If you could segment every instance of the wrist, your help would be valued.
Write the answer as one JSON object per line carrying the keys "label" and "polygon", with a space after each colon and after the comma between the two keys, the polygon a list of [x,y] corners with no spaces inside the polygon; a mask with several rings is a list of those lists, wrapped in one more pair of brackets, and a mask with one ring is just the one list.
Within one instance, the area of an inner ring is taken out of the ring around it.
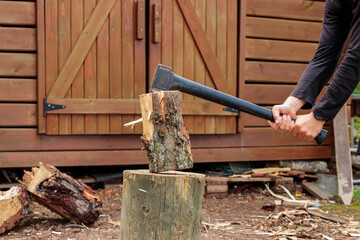
{"label": "wrist", "polygon": [[299,98],[291,96],[289,96],[284,103],[284,105],[288,105],[295,113],[306,103],[305,101]]}
{"label": "wrist", "polygon": [[312,113],[313,117],[317,120],[324,122],[327,120],[323,117],[313,112]]}

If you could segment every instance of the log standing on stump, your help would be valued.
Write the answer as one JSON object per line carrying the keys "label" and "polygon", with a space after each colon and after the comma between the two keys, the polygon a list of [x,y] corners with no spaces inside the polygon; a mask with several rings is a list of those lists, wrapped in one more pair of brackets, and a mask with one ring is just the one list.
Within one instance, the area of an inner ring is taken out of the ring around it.
{"label": "log standing on stump", "polygon": [[99,217],[102,204],[101,200],[90,187],[77,181],[70,176],[59,171],[53,166],[44,163],[40,163],[38,168],[34,167],[31,172],[26,171],[21,182],[24,187],[28,190],[37,202],[47,207],[51,210],[57,213],[63,217],[70,220],[75,223],[93,224]]}
{"label": "log standing on stump", "polygon": [[4,233],[7,230],[9,230],[18,225],[23,217],[27,215],[29,210],[29,198],[25,188],[13,187],[11,189],[5,192],[0,191],[0,234]]}
{"label": "log standing on stump", "polygon": [[158,172],[170,170],[188,169],[193,167],[193,161],[191,151],[189,136],[184,127],[181,108],[181,96],[179,91],[162,91],[148,94],[144,94],[140,96],[143,124],[143,132],[142,141],[147,151],[149,166],[151,172]]}

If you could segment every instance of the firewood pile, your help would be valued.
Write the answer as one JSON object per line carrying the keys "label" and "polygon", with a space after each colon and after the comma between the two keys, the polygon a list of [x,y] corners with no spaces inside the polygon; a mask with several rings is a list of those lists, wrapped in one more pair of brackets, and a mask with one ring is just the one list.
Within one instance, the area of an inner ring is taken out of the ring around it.
{"label": "firewood pile", "polygon": [[91,224],[98,220],[102,204],[100,197],[88,186],[76,180],[70,176],[61,172],[53,166],[45,163],[39,163],[39,167],[33,167],[31,171],[26,171],[21,181],[22,187],[13,187],[9,190],[4,192],[0,191],[0,234],[1,234],[13,228],[19,224],[23,218],[28,216],[29,210],[29,196],[37,202],[63,217],[74,223],[87,224]]}
{"label": "firewood pile", "polygon": [[[250,183],[269,182],[274,182],[275,188],[279,188],[281,191],[280,185],[286,186],[288,189],[293,190],[294,186],[294,179],[301,180],[305,182],[319,178],[314,174],[307,173],[303,171],[297,170],[293,170],[289,167],[274,167],[270,168],[260,168],[251,170],[251,171],[240,174],[235,174],[230,176],[224,177],[225,176],[206,177],[206,197],[227,198],[229,190],[228,183],[242,183],[246,185]],[[312,193],[317,194],[311,191],[307,184],[304,184],[304,188]]]}

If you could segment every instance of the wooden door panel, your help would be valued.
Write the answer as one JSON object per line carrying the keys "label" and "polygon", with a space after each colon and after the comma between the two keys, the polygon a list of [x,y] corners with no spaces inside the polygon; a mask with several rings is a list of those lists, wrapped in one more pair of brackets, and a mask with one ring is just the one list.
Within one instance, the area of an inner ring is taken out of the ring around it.
{"label": "wooden door panel", "polygon": [[[236,96],[236,91],[237,81],[236,77],[237,47],[237,0],[215,0],[209,1],[203,0],[150,0],[150,36],[157,36],[161,38],[157,41],[154,37],[150,37],[149,50],[149,83],[157,65],[161,63],[171,67],[175,73],[197,82],[230,94]],[[189,116],[184,116],[185,125],[190,133],[204,134],[219,133],[235,133],[236,129],[236,120],[233,114],[213,113],[201,113],[202,105],[205,101],[190,95],[184,94],[182,98],[186,101],[195,101],[195,105],[199,108],[197,115]],[[162,14],[156,12],[157,8]],[[185,108],[183,112],[188,112]]]}
{"label": "wooden door panel", "polygon": [[[131,121],[140,116],[137,112],[122,112],[122,107],[112,106],[111,104],[124,104],[120,100],[136,100],[140,94],[145,93],[146,80],[145,75],[145,39],[135,36],[137,19],[144,19],[135,16],[136,0],[89,0],[85,1],[67,0],[39,0],[39,5],[44,4],[43,12],[39,7],[38,16],[44,19],[44,30],[39,32],[43,32],[45,45],[43,51],[45,60],[39,60],[44,66],[45,70],[44,77],[39,74],[39,92],[44,88],[45,103],[52,104],[59,102],[66,102],[66,107],[55,111],[46,111],[46,117],[40,115],[44,111],[39,111],[39,132],[53,135],[86,134],[107,134],[140,133],[141,127],[130,129],[123,128],[123,123]],[[87,113],[86,109],[94,109],[91,104],[104,107],[109,111],[103,111]],[[40,126],[41,119],[47,126]],[[69,114],[66,108],[74,109]],[[144,15],[146,11],[137,11]],[[103,105],[104,100],[108,105]]]}

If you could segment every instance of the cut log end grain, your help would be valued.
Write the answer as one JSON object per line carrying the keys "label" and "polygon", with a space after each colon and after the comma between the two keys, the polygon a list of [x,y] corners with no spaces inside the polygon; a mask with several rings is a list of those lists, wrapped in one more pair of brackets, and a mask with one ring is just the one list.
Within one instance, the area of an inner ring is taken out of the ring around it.
{"label": "cut log end grain", "polygon": [[193,167],[193,160],[191,152],[191,147],[189,135],[184,127],[181,108],[181,96],[179,91],[162,91],[140,95],[140,100],[142,112],[143,126],[143,132],[142,141],[146,150],[149,164],[150,172],[161,172],[171,170],[189,169]]}
{"label": "cut log end grain", "polygon": [[19,224],[22,218],[28,214],[29,208],[29,198],[27,193],[24,188],[17,187],[13,187],[9,190],[4,192],[0,191],[0,234],[4,233],[4,232],[13,228]]}
{"label": "cut log end grain", "polygon": [[41,162],[38,167],[32,168],[32,171],[26,171],[21,182],[24,187],[29,191],[36,201],[65,218],[75,223],[93,224],[99,217],[102,204],[100,197],[88,186],[74,179],[70,176],[61,172],[53,166]]}

